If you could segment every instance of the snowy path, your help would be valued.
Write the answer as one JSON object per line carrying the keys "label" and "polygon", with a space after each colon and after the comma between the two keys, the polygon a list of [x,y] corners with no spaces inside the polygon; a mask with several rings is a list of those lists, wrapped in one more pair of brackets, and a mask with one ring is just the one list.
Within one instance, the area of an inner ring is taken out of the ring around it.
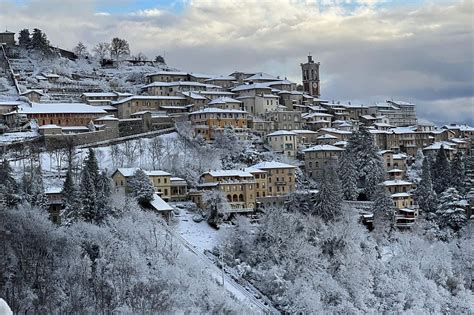
{"label": "snowy path", "polygon": [[242,286],[236,282],[213,263],[207,256],[202,253],[200,248],[197,249],[178,233],[167,226],[164,228],[179,241],[192,253],[196,256],[203,262],[210,273],[216,280],[220,282],[224,279],[224,288],[236,297],[240,301],[248,303],[256,312],[266,314],[280,314],[280,312],[272,307],[265,304],[254,296],[254,294],[250,292]]}

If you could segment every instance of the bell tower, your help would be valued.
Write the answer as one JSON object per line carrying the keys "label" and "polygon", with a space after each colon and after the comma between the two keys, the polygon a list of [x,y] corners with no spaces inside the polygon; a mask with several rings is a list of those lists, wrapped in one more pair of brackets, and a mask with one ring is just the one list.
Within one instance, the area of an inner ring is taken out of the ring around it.
{"label": "bell tower", "polygon": [[320,98],[320,85],[319,68],[320,64],[319,62],[315,63],[313,60],[311,55],[308,55],[308,63],[301,63],[302,75],[303,90],[312,96]]}

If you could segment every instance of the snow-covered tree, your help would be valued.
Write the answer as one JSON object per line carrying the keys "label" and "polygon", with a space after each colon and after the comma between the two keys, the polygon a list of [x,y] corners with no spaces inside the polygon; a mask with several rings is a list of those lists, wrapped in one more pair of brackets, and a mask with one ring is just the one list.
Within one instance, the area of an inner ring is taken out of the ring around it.
{"label": "snow-covered tree", "polygon": [[433,186],[436,193],[439,194],[451,186],[451,177],[450,164],[447,157],[446,152],[443,145],[439,148],[434,164],[432,166],[432,170]]}
{"label": "snow-covered tree", "polygon": [[149,178],[143,170],[138,169],[130,179],[129,182],[129,186],[133,195],[141,205],[145,205],[153,200],[153,196],[155,192],[153,185]]}
{"label": "snow-covered tree", "polygon": [[18,194],[18,185],[13,175],[13,171],[10,165],[8,160],[4,159],[0,164],[0,178],[2,179],[0,182],[0,194],[4,196],[5,202],[8,207],[13,207],[17,205],[20,201],[20,197]]}
{"label": "snow-covered tree", "polygon": [[373,231],[375,239],[380,243],[387,238],[391,230],[392,223],[394,212],[394,205],[392,199],[386,190],[384,186],[379,184],[376,189],[375,194],[374,203],[372,208],[372,212],[374,217],[373,226]]}
{"label": "snow-covered tree", "polygon": [[78,44],[74,47],[73,52],[80,58],[84,58],[88,56],[89,54],[87,50],[87,48],[82,42],[78,42]]}
{"label": "snow-covered tree", "polygon": [[110,46],[110,51],[111,57],[117,60],[125,56],[128,56],[130,53],[129,42],[124,39],[118,38],[116,37],[112,39]]}
{"label": "snow-covered tree", "polygon": [[462,199],[458,192],[455,188],[449,188],[440,194],[439,199],[439,203],[438,208],[436,212],[438,224],[441,228],[449,227],[454,231],[458,231],[465,225],[467,221],[467,217],[464,209],[461,204]]}
{"label": "snow-covered tree", "polygon": [[89,148],[87,157],[85,158],[84,163],[84,167],[88,172],[91,179],[95,186],[95,187],[97,191],[98,185],[98,180],[100,172],[98,163],[95,152],[92,148]]}
{"label": "snow-covered tree", "polygon": [[32,169],[30,178],[31,182],[31,192],[30,190],[31,198],[31,202],[32,206],[38,208],[42,210],[48,210],[48,200],[45,191],[43,181],[43,177],[41,167],[37,166]]}
{"label": "snow-covered tree", "polygon": [[106,42],[100,42],[93,48],[93,52],[96,58],[98,58],[101,60],[105,59],[106,57],[110,55],[110,44]]}
{"label": "snow-covered tree", "polygon": [[51,50],[49,41],[47,38],[46,34],[44,33],[39,29],[35,28],[32,35],[31,42],[32,48],[41,52],[45,55],[47,55],[51,54]]}
{"label": "snow-covered tree", "polygon": [[203,202],[205,205],[208,212],[207,217],[207,221],[212,227],[218,228],[221,223],[223,219],[223,214],[229,210],[230,206],[223,192],[219,190],[211,190],[204,193],[203,198]]}
{"label": "snow-covered tree", "polygon": [[153,170],[159,169],[161,165],[161,161],[163,153],[163,147],[164,147],[162,138],[158,137],[153,137],[148,143],[148,152],[151,159],[151,165]]}
{"label": "snow-covered tree", "polygon": [[415,192],[416,200],[422,211],[424,211],[428,213],[432,213],[436,211],[437,205],[437,197],[433,187],[431,173],[431,167],[428,156],[423,159],[422,168],[421,179],[417,187]]}
{"label": "snow-covered tree", "polygon": [[461,151],[458,151],[455,155],[453,160],[451,164],[451,182],[452,186],[456,188],[460,194],[464,194],[465,190],[466,177],[465,170],[465,166],[464,159],[463,155]]}
{"label": "snow-covered tree", "polygon": [[80,217],[87,222],[96,222],[97,214],[97,198],[95,186],[92,178],[89,173],[89,170],[86,166],[82,171],[81,177],[80,194],[81,206]]}
{"label": "snow-covered tree", "polygon": [[341,184],[335,170],[334,165],[330,165],[323,170],[322,176],[316,203],[313,209],[313,215],[317,215],[327,221],[333,220],[338,217],[342,215],[342,207],[343,195],[341,189]]}
{"label": "snow-covered tree", "polygon": [[73,178],[72,171],[70,167],[66,173],[66,177],[63,186],[62,192],[64,203],[65,213],[66,217],[72,218],[77,217],[80,210],[80,202],[79,193]]}
{"label": "snow-covered tree", "polygon": [[159,56],[156,56],[154,61],[159,63],[166,64],[165,60],[161,55],[157,55]]}
{"label": "snow-covered tree", "polygon": [[111,208],[111,200],[110,200],[112,193],[112,184],[110,178],[105,171],[100,173],[98,180],[96,193],[97,197],[97,221],[100,222],[104,220],[112,211]]}
{"label": "snow-covered tree", "polygon": [[338,161],[338,175],[341,183],[341,187],[343,195],[346,200],[356,200],[358,196],[358,189],[357,185],[358,179],[358,173],[355,162],[354,155],[350,153],[343,152],[340,157]]}
{"label": "snow-covered tree", "polygon": [[19,43],[19,45],[25,47],[29,47],[31,44],[31,40],[30,33],[28,29],[22,29],[19,33],[19,39],[18,37]]}

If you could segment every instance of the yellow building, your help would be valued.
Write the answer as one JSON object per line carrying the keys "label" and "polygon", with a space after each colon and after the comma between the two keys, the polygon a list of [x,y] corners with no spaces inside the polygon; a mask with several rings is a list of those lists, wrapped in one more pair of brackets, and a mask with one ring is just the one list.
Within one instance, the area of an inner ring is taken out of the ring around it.
{"label": "yellow building", "polygon": [[201,110],[190,113],[189,118],[194,129],[196,135],[198,134],[202,135],[204,139],[209,140],[216,138],[214,136],[216,129],[222,129],[228,126],[232,126],[237,133],[240,130],[247,130],[247,111],[213,108],[206,108]]}
{"label": "yellow building", "polygon": [[337,161],[344,149],[331,145],[317,145],[304,150],[303,149],[304,155],[305,167],[305,171],[308,176],[315,179],[321,179],[322,173],[324,169],[328,167],[328,164],[332,162],[337,163]]}
{"label": "yellow building", "polygon": [[163,171],[158,170],[155,170],[151,171],[145,171],[149,178],[153,184],[155,190],[158,194],[163,200],[167,201],[171,200],[171,174]]}
{"label": "yellow building", "polygon": [[296,178],[295,171],[296,167],[291,165],[273,161],[267,162],[262,162],[252,166],[253,169],[259,169],[267,172],[268,181],[268,185],[267,196],[282,196],[290,193],[295,191],[296,187]]}
{"label": "yellow building", "polygon": [[256,181],[253,175],[247,171],[237,170],[219,170],[215,171],[209,171],[202,174],[200,178],[201,184],[197,185],[200,189],[207,190],[218,189],[222,191],[226,197],[231,209],[230,212],[251,212],[255,210],[256,202]]}

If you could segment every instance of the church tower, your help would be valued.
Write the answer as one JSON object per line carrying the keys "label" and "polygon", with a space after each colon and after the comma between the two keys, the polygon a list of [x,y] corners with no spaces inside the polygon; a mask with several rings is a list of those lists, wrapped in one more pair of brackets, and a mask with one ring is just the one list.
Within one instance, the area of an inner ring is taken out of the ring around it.
{"label": "church tower", "polygon": [[319,98],[320,96],[320,85],[319,68],[320,64],[319,62],[315,63],[313,60],[311,55],[308,55],[308,63],[301,63],[302,73],[303,90],[312,96]]}

